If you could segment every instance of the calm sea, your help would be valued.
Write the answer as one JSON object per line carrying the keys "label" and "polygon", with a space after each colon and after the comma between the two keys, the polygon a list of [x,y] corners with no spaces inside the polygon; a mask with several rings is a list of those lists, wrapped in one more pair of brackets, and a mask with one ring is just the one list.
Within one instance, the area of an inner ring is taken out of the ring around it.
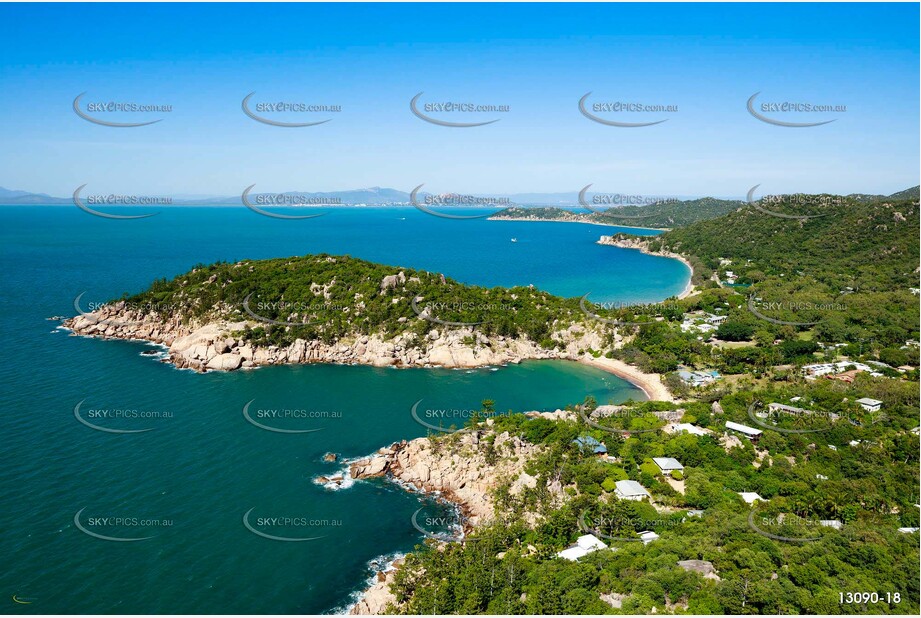
{"label": "calm sea", "polygon": [[[84,291],[83,306],[142,289],[154,278],[174,276],[202,263],[328,252],[443,273],[464,282],[486,285],[530,284],[566,297],[589,293],[597,301],[653,302],[682,291],[689,273],[681,263],[593,243],[618,228],[572,224],[442,220],[411,209],[337,209],[315,220],[285,221],[263,217],[242,208],[168,208],[148,220],[118,221],[95,218],[72,207],[0,207],[3,337],[7,352],[2,374],[3,464],[0,468],[0,512],[2,519],[0,587],[7,592],[6,613],[321,613],[343,608],[372,573],[371,560],[409,550],[424,537],[411,523],[420,498],[384,482],[361,482],[333,491],[313,482],[318,475],[334,475],[344,464],[323,462],[327,451],[354,458],[395,441],[427,435],[410,410],[450,410],[461,416],[491,398],[499,411],[551,409],[594,395],[600,402],[642,398],[642,392],[612,375],[568,362],[529,362],[517,366],[466,371],[329,366],[272,367],[246,372],[201,375],[174,369],[143,353],[156,350],[142,343],[99,341],[68,336],[46,317],[74,314],[73,298]],[[77,421],[75,413],[92,426],[132,433],[101,432]]]}

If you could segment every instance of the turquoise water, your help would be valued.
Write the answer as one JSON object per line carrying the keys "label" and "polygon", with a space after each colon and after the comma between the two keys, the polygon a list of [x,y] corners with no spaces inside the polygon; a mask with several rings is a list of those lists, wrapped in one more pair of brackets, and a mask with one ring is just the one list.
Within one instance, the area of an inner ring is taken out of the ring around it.
{"label": "turquoise water", "polygon": [[[178,274],[201,262],[282,256],[323,251],[439,271],[463,281],[488,285],[529,284],[568,296],[593,292],[592,298],[642,302],[657,300],[681,290],[688,276],[682,264],[592,243],[609,228],[570,224],[445,221],[406,209],[339,211],[305,222],[276,221],[239,209],[175,209],[142,221],[103,221],[65,207],[0,207],[4,338],[8,351],[2,373],[4,462],[0,469],[2,589],[31,605],[3,604],[6,612],[62,613],[322,613],[343,607],[370,574],[368,560],[410,549],[423,538],[410,522],[420,498],[382,482],[362,482],[332,492],[313,480],[340,471],[344,464],[321,461],[327,451],[354,458],[391,442],[426,435],[409,411],[421,399],[421,409],[470,409],[489,397],[499,410],[552,409],[594,395],[600,402],[643,398],[635,387],[599,370],[561,361],[465,371],[329,366],[272,367],[246,372],[201,375],[174,369],[140,353],[153,349],[142,343],[71,338],[46,317],[73,314],[73,298],[83,290],[89,303],[142,288],[154,278]],[[155,412],[152,418],[103,418],[95,410]],[[296,543],[267,539],[245,528],[242,516],[251,511],[249,522],[259,533],[288,538],[322,537]],[[108,429],[149,431],[127,434],[93,430],[73,418],[78,402],[81,418]],[[265,426],[307,433],[278,433],[255,426],[242,415],[248,401],[250,417]],[[96,539],[74,525],[77,512],[80,525],[90,533],[116,538],[150,538],[127,542]],[[294,418],[270,418],[261,412],[296,410]]]}

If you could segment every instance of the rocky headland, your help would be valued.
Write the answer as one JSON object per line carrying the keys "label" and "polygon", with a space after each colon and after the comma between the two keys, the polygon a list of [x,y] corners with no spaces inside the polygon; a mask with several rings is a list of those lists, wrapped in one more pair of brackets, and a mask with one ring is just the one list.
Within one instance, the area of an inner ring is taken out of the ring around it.
{"label": "rocky headland", "polygon": [[257,320],[189,322],[176,315],[165,318],[160,314],[139,312],[122,302],[117,302],[90,313],[84,313],[63,322],[74,334],[109,339],[138,340],[164,345],[168,351],[166,361],[178,367],[199,371],[222,370],[226,371],[268,365],[317,363],[357,364],[378,366],[470,368],[518,363],[523,360],[554,359],[579,360],[586,350],[604,348],[601,327],[571,325],[554,333],[553,337],[561,347],[547,349],[526,338],[484,335],[472,327],[449,327],[433,324],[420,346],[412,334],[404,333],[388,338],[381,334],[346,336],[332,343],[297,338],[287,346],[256,346],[240,336],[245,329],[260,327]]}
{"label": "rocky headland", "polygon": [[[505,431],[497,433],[491,429],[493,422],[490,418],[477,429],[467,429],[436,438],[422,438],[394,443],[365,458],[352,461],[349,469],[352,479],[386,478],[411,490],[434,494],[456,505],[462,513],[465,533],[491,522],[495,514],[494,491],[502,485],[509,484],[509,495],[515,496],[539,483],[545,484],[553,501],[562,504],[565,500],[564,487],[557,481],[530,476],[525,470],[529,461],[541,452],[541,448]],[[395,569],[380,573],[358,602],[350,610],[350,614],[381,614],[396,600],[389,587],[399,566],[398,561],[393,564]],[[555,412],[533,412],[527,414],[552,419],[575,419],[575,414],[559,410]],[[535,522],[539,515],[530,512],[525,518]]]}

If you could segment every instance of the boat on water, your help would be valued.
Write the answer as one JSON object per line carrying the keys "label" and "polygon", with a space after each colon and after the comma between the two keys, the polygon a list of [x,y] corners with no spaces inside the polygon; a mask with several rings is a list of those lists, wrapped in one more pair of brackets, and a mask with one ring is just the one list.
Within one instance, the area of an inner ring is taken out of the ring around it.
{"label": "boat on water", "polygon": [[513,238],[515,237],[511,238],[511,242],[513,243],[517,243],[518,242],[517,238]]}

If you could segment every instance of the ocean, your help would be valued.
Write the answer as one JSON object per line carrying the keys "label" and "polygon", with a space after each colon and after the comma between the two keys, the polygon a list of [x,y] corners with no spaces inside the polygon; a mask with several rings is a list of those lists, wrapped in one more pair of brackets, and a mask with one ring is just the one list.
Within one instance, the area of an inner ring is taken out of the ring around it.
{"label": "ocean", "polygon": [[[48,317],[74,315],[74,298],[83,292],[82,307],[141,290],[156,278],[170,278],[199,264],[326,252],[437,272],[478,285],[531,285],[565,297],[589,294],[592,301],[655,302],[683,291],[689,274],[678,261],[595,244],[598,237],[619,228],[573,224],[440,219],[409,208],[332,209],[323,217],[300,221],[273,220],[242,208],[162,208],[158,216],[131,221],[100,219],[65,206],[0,207],[4,340],[9,353],[2,369],[4,464],[0,469],[2,588],[27,604],[3,604],[9,613],[327,613],[346,608],[378,564],[421,543],[423,536],[411,523],[421,501],[432,512],[447,509],[384,481],[346,483],[333,490],[315,480],[342,471],[345,458],[362,456],[398,440],[424,436],[429,430],[413,418],[412,407],[452,411],[458,422],[489,398],[500,412],[555,409],[592,395],[602,403],[644,398],[641,391],[610,373],[564,361],[540,361],[474,370],[400,369],[326,365],[270,367],[224,374],[183,372],[158,361],[161,350],[140,342],[102,341],[70,336]],[[324,462],[326,453],[337,453],[339,461]]]}

